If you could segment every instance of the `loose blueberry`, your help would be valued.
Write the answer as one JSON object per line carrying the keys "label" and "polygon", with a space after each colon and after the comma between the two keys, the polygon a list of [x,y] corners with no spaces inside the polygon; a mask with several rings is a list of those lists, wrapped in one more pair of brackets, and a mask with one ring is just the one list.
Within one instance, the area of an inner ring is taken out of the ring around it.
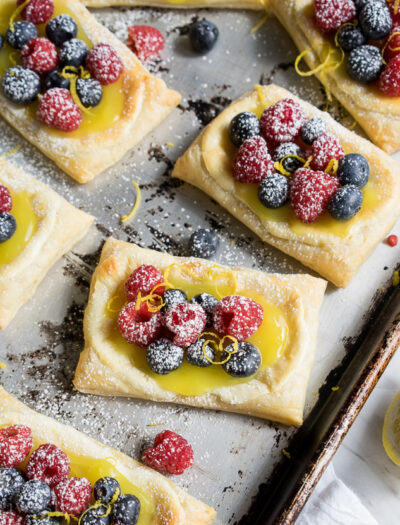
{"label": "loose blueberry", "polygon": [[79,523],[82,525],[110,525],[111,522],[110,515],[107,515],[107,508],[105,505],[101,505],[97,507],[91,507],[84,512],[79,519]]}
{"label": "loose blueberry", "polygon": [[[237,352],[232,354],[229,360],[221,366],[230,375],[234,377],[243,378],[254,375],[260,367],[262,358],[260,352],[257,347],[247,342],[239,342]],[[235,348],[234,344],[230,344],[222,354],[221,359],[223,361],[228,357],[229,353],[233,352]]]}
{"label": "loose blueberry", "polygon": [[215,255],[218,249],[219,245],[219,239],[218,235],[214,232],[208,229],[200,229],[191,235],[189,243],[190,253],[195,257],[209,258]]}
{"label": "loose blueberry", "polygon": [[359,16],[359,21],[361,29],[367,39],[378,40],[385,37],[390,33],[392,26],[392,20],[390,10],[386,3],[374,2],[368,2],[362,9]]}
{"label": "loose blueberry", "polygon": [[290,188],[288,176],[283,175],[275,172],[263,179],[258,188],[258,197],[261,203],[266,207],[272,209],[276,209],[284,205],[288,201]]}
{"label": "loose blueberry", "polygon": [[30,480],[20,487],[15,497],[15,504],[19,512],[30,514],[37,514],[46,511],[47,508],[50,502],[51,494],[51,489],[47,484],[37,480]]}
{"label": "loose blueberry", "polygon": [[27,105],[33,102],[41,91],[41,86],[40,77],[33,71],[22,66],[15,66],[8,69],[4,75],[2,83],[4,94],[11,102],[20,105]]}
{"label": "loose blueberry", "polygon": [[193,50],[201,54],[205,54],[209,52],[215,45],[219,35],[219,31],[215,24],[211,22],[206,20],[202,20],[193,24],[190,29],[189,33],[189,37]]}
{"label": "loose blueberry", "polygon": [[206,345],[203,352],[203,346],[206,340],[207,339],[200,338],[194,343],[190,345],[187,349],[186,354],[186,358],[189,363],[196,366],[201,367],[209,367],[212,363],[205,357],[204,352],[211,361],[215,361],[215,351],[210,345]]}
{"label": "loose blueberry", "polygon": [[112,515],[113,525],[136,525],[138,521],[140,513],[140,507],[141,507],[139,499],[137,497],[128,494],[120,497],[113,506]]}
{"label": "loose blueberry", "polygon": [[11,213],[7,212],[2,212],[0,215],[0,243],[6,242],[8,240],[13,236],[15,232],[17,227],[17,223],[15,217]]}
{"label": "loose blueberry", "polygon": [[60,75],[62,69],[54,69],[47,74],[45,78],[45,86],[46,90],[54,88],[61,88],[69,90],[70,88],[70,79],[64,77]]}
{"label": "loose blueberry", "polygon": [[[273,161],[279,162],[288,155],[295,155],[302,158],[303,154],[301,148],[296,144],[292,142],[286,142],[279,145],[275,150],[273,154]],[[294,157],[290,157],[285,159],[282,164],[284,169],[289,172],[292,173],[304,164],[299,160]]]}
{"label": "loose blueberry", "polygon": [[343,221],[349,220],[357,214],[361,208],[363,200],[363,195],[360,189],[353,185],[347,185],[338,189],[337,191],[330,201],[328,210],[332,217],[338,220]]}
{"label": "loose blueberry", "polygon": [[369,179],[369,174],[370,170],[368,161],[363,155],[355,153],[351,153],[346,155],[340,160],[337,174],[341,185],[343,186],[351,184],[360,188],[364,187],[367,183]]}
{"label": "loose blueberry", "polygon": [[60,48],[59,53],[59,58],[62,67],[68,66],[66,65],[77,67],[84,64],[87,55],[89,51],[86,43],[81,40],[75,38],[65,42]]}
{"label": "loose blueberry", "polygon": [[120,485],[116,479],[111,477],[103,477],[95,483],[93,491],[95,500],[100,502],[105,505],[108,505],[115,496],[116,494],[119,495],[122,493]]}
{"label": "loose blueberry", "polygon": [[12,500],[15,494],[25,482],[25,480],[21,473],[17,469],[9,468],[0,468],[0,510],[7,510],[11,509]]}
{"label": "loose blueberry", "polygon": [[372,45],[362,45],[352,50],[348,56],[347,67],[347,71],[351,78],[362,83],[369,83],[378,79],[383,67],[383,60],[379,48]]}
{"label": "loose blueberry", "polygon": [[14,21],[13,30],[9,27],[6,32],[6,40],[8,44],[12,47],[16,49],[20,49],[32,39],[38,36],[38,31],[36,27],[33,23],[25,21],[19,21],[15,22]]}
{"label": "loose blueberry", "polygon": [[233,144],[238,147],[246,140],[252,137],[261,135],[260,121],[257,115],[251,112],[243,112],[236,115],[232,120],[230,124],[229,130],[230,138]]}
{"label": "loose blueberry", "polygon": [[319,136],[328,131],[327,126],[324,120],[319,117],[312,117],[304,123],[301,129],[301,137],[303,141],[307,144],[311,145]]}
{"label": "loose blueberry", "polygon": [[74,19],[70,15],[62,14],[49,21],[46,27],[46,35],[56,46],[60,47],[63,43],[76,37],[78,32],[78,26]]}
{"label": "loose blueberry", "polygon": [[103,94],[103,89],[101,84],[96,80],[92,78],[85,79],[79,78],[76,83],[76,90],[78,95],[81,102],[84,107],[94,107],[100,104]]}
{"label": "loose blueberry", "polygon": [[164,305],[161,311],[164,314],[170,308],[174,306],[183,302],[187,302],[187,296],[185,292],[179,289],[169,289],[164,292],[163,297]]}
{"label": "loose blueberry", "polygon": [[174,344],[170,341],[166,339],[159,339],[149,345],[147,352],[147,362],[151,370],[156,373],[162,375],[166,375],[179,368],[182,364],[184,356],[184,349]]}
{"label": "loose blueberry", "polygon": [[202,293],[193,297],[190,302],[196,304],[200,305],[207,314],[207,325],[211,325],[213,321],[213,314],[216,307],[219,301],[212,295],[207,293]]}
{"label": "loose blueberry", "polygon": [[368,40],[359,27],[351,25],[345,25],[341,27],[338,33],[338,42],[344,51],[349,52],[355,48],[362,45],[366,44]]}
{"label": "loose blueberry", "polygon": [[46,510],[44,513],[42,512],[37,515],[27,515],[25,518],[25,525],[61,525],[62,519],[59,517],[49,515],[50,510]]}

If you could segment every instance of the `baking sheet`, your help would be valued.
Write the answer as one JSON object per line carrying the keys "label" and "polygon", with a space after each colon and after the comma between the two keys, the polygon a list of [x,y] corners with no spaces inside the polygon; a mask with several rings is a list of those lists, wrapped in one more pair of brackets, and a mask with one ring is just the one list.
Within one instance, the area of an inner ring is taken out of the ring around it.
{"label": "baking sheet", "polygon": [[[167,47],[161,60],[150,65],[150,69],[184,94],[182,104],[161,126],[118,164],[85,186],[79,186],[10,128],[4,121],[0,120],[0,151],[5,152],[21,144],[21,149],[8,159],[50,185],[74,204],[97,217],[97,223],[86,238],[53,267],[31,301],[23,307],[10,327],[0,335],[0,360],[8,365],[0,379],[6,389],[33,408],[67,423],[137,458],[143,446],[165,427],[174,430],[188,438],[195,450],[195,465],[190,471],[173,479],[194,495],[217,508],[219,524],[235,525],[246,512],[259,486],[270,474],[294,430],[254,418],[150,402],[81,395],[74,390],[71,383],[78,357],[83,345],[82,320],[91,275],[97,262],[102,244],[109,235],[177,255],[186,255],[186,243],[193,229],[206,226],[219,230],[222,242],[216,260],[221,263],[249,266],[267,271],[292,272],[309,272],[291,258],[264,244],[204,194],[192,187],[169,177],[173,163],[197,135],[200,129],[228,103],[258,82],[274,81],[319,106],[325,102],[319,83],[313,79],[299,79],[292,66],[298,51],[276,19],[270,19],[253,35],[250,31],[261,18],[262,14],[231,11],[184,11],[113,8],[93,11],[98,19],[124,40],[128,26],[135,23],[153,24],[167,36]],[[331,370],[337,366],[367,317],[368,310],[390,278],[398,258],[398,251],[381,243],[350,286],[344,291],[329,285],[322,311],[317,354],[310,381],[306,410],[307,414],[318,397],[318,390]],[[184,34],[186,26],[196,17],[205,17],[215,22],[221,31],[218,46],[208,55],[199,58],[191,52]],[[134,200],[131,178],[141,186],[142,202],[139,212],[129,225],[121,225],[120,216],[128,212]],[[345,122],[351,124],[351,119],[345,116]],[[399,234],[399,223],[393,231]]]}

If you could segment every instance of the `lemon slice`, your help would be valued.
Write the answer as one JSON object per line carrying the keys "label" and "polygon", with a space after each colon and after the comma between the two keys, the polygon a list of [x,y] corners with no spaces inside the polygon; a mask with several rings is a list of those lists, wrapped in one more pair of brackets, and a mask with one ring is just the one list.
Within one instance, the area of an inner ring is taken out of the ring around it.
{"label": "lemon slice", "polygon": [[390,459],[396,464],[400,466],[400,390],[390,404],[385,415],[382,436],[383,445],[386,452]]}

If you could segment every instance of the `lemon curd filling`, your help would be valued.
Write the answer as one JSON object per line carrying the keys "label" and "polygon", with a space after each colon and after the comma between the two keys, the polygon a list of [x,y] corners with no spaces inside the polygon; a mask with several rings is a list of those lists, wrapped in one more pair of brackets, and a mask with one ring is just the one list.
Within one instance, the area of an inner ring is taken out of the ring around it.
{"label": "lemon curd filling", "polygon": [[[80,138],[91,133],[103,131],[111,127],[120,120],[123,114],[125,99],[123,88],[123,74],[117,82],[103,87],[103,97],[101,103],[97,106],[82,113],[82,122],[80,126],[76,131],[70,132],[65,132],[46,127],[46,130],[49,134],[57,137]],[[19,57],[20,51],[12,48],[6,43],[0,53],[0,75],[3,75],[8,68],[16,64],[22,64]],[[53,17],[63,14],[67,14],[74,18],[78,25],[78,33],[77,38],[85,41],[89,48],[93,47],[92,42],[79,24],[79,21],[74,14],[68,7],[68,1],[54,0],[55,8]],[[9,21],[16,6],[15,0],[0,0],[0,33],[4,35],[9,25]],[[36,118],[36,112],[38,103],[35,102],[26,108],[28,118]],[[45,23],[37,26],[40,36],[45,36]]]}
{"label": "lemon curd filling", "polygon": [[[105,315],[115,321],[108,336],[109,340],[116,352],[127,357],[135,367],[154,380],[163,388],[185,396],[194,396],[201,395],[219,388],[232,386],[248,382],[251,378],[238,379],[227,374],[221,366],[215,365],[205,368],[200,368],[192,365],[185,360],[178,369],[167,375],[159,375],[150,370],[146,360],[146,349],[126,342],[122,337],[119,331],[116,320],[119,312],[126,302],[124,289],[122,285],[118,292],[106,306]],[[256,333],[246,340],[259,348],[262,356],[260,371],[274,364],[284,353],[289,341],[289,328],[286,316],[281,308],[266,301],[262,295],[245,290],[238,290],[234,293],[252,298],[262,306],[264,313],[264,320]],[[171,286],[184,290],[189,300],[194,296],[203,292],[212,294],[218,298],[233,294],[231,281],[225,278],[215,280],[191,278],[178,272],[169,272],[168,281]]]}

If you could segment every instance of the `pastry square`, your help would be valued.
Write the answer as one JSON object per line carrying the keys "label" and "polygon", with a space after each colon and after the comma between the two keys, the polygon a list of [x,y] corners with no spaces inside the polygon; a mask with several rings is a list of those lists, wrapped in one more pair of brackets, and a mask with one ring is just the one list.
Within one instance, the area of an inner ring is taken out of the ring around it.
{"label": "pastry square", "polygon": [[13,208],[11,212],[17,220],[17,230],[13,237],[0,245],[0,328],[5,328],[12,320],[21,306],[35,293],[36,288],[56,261],[86,235],[94,219],[91,215],[77,209],[46,185],[4,160],[0,160],[0,183],[6,186],[11,192],[13,199]]}
{"label": "pastry square", "polygon": [[[388,153],[394,153],[400,149],[400,98],[386,96],[374,86],[359,83],[351,79],[346,70],[346,58],[337,70],[320,71],[315,74],[329,92],[335,96],[361,126],[374,143]],[[308,66],[313,69],[321,64],[326,56],[328,40],[315,24],[314,19],[314,0],[271,0],[270,5],[271,10],[289,33],[300,52],[311,49],[304,58]],[[303,65],[301,69],[307,69]]]}
{"label": "pastry square", "polygon": [[239,9],[260,10],[264,9],[264,0],[82,0],[87,7],[98,7],[121,6],[144,6],[157,7],[180,8],[220,8]]}
{"label": "pastry square", "polygon": [[[55,162],[64,171],[80,183],[88,182],[121,159],[123,155],[163,121],[179,102],[181,97],[178,92],[168,89],[164,81],[151,75],[141,64],[134,54],[115,36],[98,22],[79,0],[54,0],[55,8],[55,15],[66,13],[73,17],[79,24],[78,38],[85,40],[91,46],[100,43],[110,44],[115,50],[123,61],[124,69],[120,79],[113,84],[104,86],[102,103],[90,110],[90,115],[83,113],[83,122],[78,130],[71,132],[64,132],[50,128],[41,123],[32,112],[36,106],[18,106],[9,101],[0,90],[0,114],[29,141]],[[3,0],[0,7],[0,29],[8,27],[8,17],[5,21],[5,15],[11,12],[16,0]],[[7,51],[4,47],[3,54]],[[0,73],[5,71],[0,68]]]}
{"label": "pastry square", "polygon": [[[10,426],[15,424],[28,426],[32,432],[34,448],[45,443],[50,443],[62,449],[71,461],[71,476],[86,477],[93,484],[102,477],[107,476],[115,477],[120,483],[122,490],[135,495],[141,500],[141,513],[138,524],[143,523],[154,523],[154,525],[171,525],[175,524],[196,525],[211,525],[216,513],[213,509],[191,496],[165,477],[122,453],[93,439],[69,426],[60,423],[53,419],[33,411],[10,395],[0,385],[0,427]],[[87,469],[87,464],[91,459],[94,464]]]}
{"label": "pastry square", "polygon": [[[268,274],[250,269],[222,267],[206,260],[172,256],[109,238],[104,246],[99,264],[93,276],[89,300],[84,319],[85,347],[80,357],[73,384],[82,392],[110,396],[115,395],[169,402],[251,415],[290,424],[301,424],[308,381],[316,346],[318,326],[318,315],[326,286],[326,281],[306,275],[290,275]],[[260,349],[263,357],[261,366],[256,374],[243,380],[232,377],[216,365],[204,368],[191,365],[185,360],[181,367],[167,375],[162,376],[151,371],[146,360],[146,350],[127,343],[119,333],[117,322],[118,313],[125,303],[124,283],[133,271],[142,264],[152,264],[171,281],[171,275],[175,279],[174,286],[187,291],[189,298],[205,291],[220,297],[236,293],[251,297],[261,304],[264,311],[264,322],[249,341]],[[179,276],[182,271],[187,273],[183,281]]]}
{"label": "pastry square", "polygon": [[[217,201],[239,220],[251,229],[263,240],[295,258],[339,287],[346,287],[380,240],[385,238],[400,214],[400,169],[398,163],[369,142],[336,122],[326,113],[305,102],[278,85],[258,86],[235,101],[207,126],[182,157],[177,161],[172,175],[198,187]],[[346,153],[352,152],[361,154],[369,161],[370,177],[364,193],[364,203],[360,213],[348,221],[342,222],[324,216],[311,225],[302,223],[294,218],[279,215],[280,210],[268,210],[258,200],[257,193],[246,187],[255,185],[240,184],[233,178],[231,169],[236,150],[229,138],[229,124],[235,115],[244,111],[251,111],[260,116],[265,108],[285,98],[291,98],[302,107],[308,118],[317,116],[324,120],[329,131],[338,138]]]}

